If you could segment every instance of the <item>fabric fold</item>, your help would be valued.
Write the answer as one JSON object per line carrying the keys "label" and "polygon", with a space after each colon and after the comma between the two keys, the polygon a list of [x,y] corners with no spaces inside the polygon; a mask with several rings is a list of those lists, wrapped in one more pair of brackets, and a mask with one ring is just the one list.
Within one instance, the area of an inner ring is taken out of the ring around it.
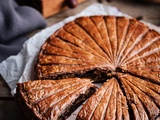
{"label": "fabric fold", "polygon": [[5,59],[11,55],[14,55],[18,53],[22,47],[22,44],[28,39],[25,35],[37,29],[41,29],[45,27],[46,26],[46,22],[45,20],[39,12],[33,8],[26,6],[20,6],[13,0],[4,0],[6,1],[0,0],[0,40],[0,62]]}

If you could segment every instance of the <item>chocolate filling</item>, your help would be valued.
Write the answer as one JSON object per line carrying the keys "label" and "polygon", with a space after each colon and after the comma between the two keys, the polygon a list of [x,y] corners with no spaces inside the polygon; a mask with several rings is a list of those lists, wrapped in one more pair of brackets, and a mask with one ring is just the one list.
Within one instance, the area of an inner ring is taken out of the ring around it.
{"label": "chocolate filling", "polygon": [[64,120],[70,116],[85,100],[86,102],[86,98],[87,100],[96,90],[96,88],[95,87],[91,87],[84,93],[86,94],[81,94],[72,104],[67,107],[66,108],[63,113],[64,114],[60,114],[62,115],[58,117],[58,120]]}

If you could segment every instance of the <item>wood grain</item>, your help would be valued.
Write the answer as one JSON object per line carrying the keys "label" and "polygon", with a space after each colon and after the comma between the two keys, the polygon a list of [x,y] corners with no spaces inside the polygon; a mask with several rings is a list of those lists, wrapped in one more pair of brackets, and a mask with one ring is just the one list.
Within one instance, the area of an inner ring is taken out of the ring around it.
{"label": "wood grain", "polygon": [[[41,7],[42,11],[42,15],[45,17],[48,17],[61,11],[64,10],[68,9],[67,5],[65,4],[65,0],[42,0],[42,9]],[[78,4],[79,3],[86,1],[87,0],[78,0]]]}

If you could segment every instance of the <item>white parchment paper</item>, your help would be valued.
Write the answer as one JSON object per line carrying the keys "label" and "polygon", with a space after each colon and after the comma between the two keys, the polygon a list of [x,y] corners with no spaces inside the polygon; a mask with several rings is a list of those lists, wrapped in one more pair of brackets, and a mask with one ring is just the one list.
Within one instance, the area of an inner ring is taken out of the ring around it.
{"label": "white parchment paper", "polygon": [[[11,56],[0,64],[0,73],[7,83],[11,89],[12,91],[12,96],[15,92],[16,83],[18,82],[24,82],[33,79],[33,77],[34,69],[38,54],[41,46],[49,36],[66,23],[73,20],[78,17],[82,16],[101,15],[107,15],[124,16],[129,17],[128,15],[121,12],[116,8],[114,7],[102,5],[102,4],[95,3],[88,7],[78,14],[65,19],[62,21],[52,26],[47,28],[36,34],[24,43],[23,48],[16,56]],[[160,32],[160,28],[157,27],[151,24],[145,22],[149,27],[158,31],[159,32]],[[78,108],[72,115],[69,119],[71,120],[75,119],[76,115],[79,110]]]}

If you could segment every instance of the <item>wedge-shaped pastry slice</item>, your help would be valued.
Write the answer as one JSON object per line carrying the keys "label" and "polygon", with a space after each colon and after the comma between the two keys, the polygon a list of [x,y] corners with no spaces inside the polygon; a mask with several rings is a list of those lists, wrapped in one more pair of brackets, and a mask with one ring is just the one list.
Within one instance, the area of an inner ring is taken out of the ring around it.
{"label": "wedge-shaped pastry slice", "polygon": [[[160,47],[159,49],[160,45],[160,37],[156,37],[155,39],[157,40],[153,41],[155,42],[151,41],[147,43],[151,45],[148,45],[146,48],[145,43],[142,45],[145,45],[140,47],[143,49],[139,49],[138,53],[136,50],[135,53],[133,56],[123,63],[123,65],[126,64],[132,65],[137,64],[142,64],[151,62],[155,62],[159,61],[158,55],[159,57],[160,53]],[[151,38],[150,40],[152,40]]]}
{"label": "wedge-shaped pastry slice", "polygon": [[[90,73],[90,75],[97,75],[98,78],[98,75],[101,75],[96,73],[99,73],[97,72],[101,73],[103,72],[99,72],[99,70],[98,69],[103,70],[103,68],[105,68],[105,64],[104,66],[102,65],[98,65],[92,64],[94,65],[53,65],[47,66],[49,65],[37,66],[38,68],[39,66],[39,74],[40,72],[39,78],[43,78],[44,80],[44,75],[46,79],[55,79],[71,77],[79,77],[84,76],[88,73]],[[96,82],[103,82],[100,79]],[[106,72],[107,70],[104,69]]]}
{"label": "wedge-shaped pastry slice", "polygon": [[115,61],[117,50],[117,21],[115,16],[106,16],[108,17],[104,17],[107,29],[109,37],[110,43],[112,50],[112,59],[114,62],[111,64],[115,64]]}
{"label": "wedge-shaped pastry slice", "polygon": [[156,61],[158,62],[152,62],[140,64],[125,66],[124,68],[123,66],[121,71],[126,72],[124,73],[129,73],[136,76],[140,76],[139,77],[148,79],[148,81],[150,81],[154,83],[160,84],[160,70],[159,66],[160,62]]}
{"label": "wedge-shaped pastry slice", "polygon": [[[92,54],[86,50],[84,49],[82,49],[79,47],[70,43],[68,43],[58,38],[54,37],[54,38],[44,45],[42,46],[46,48],[43,51],[44,54],[52,55],[63,56],[65,57],[78,59],[90,61],[91,63],[91,61],[96,62],[104,62],[101,58],[93,54]],[[42,59],[41,57],[40,59]]]}
{"label": "wedge-shaped pastry slice", "polygon": [[125,40],[129,27],[130,19],[123,17],[117,17],[117,52],[115,62],[117,66],[118,64],[118,58],[121,52],[123,47],[126,42],[126,40]]}
{"label": "wedge-shaped pastry slice", "polygon": [[[132,58],[125,63],[124,64],[124,65],[120,67],[125,71],[125,70],[132,73],[143,77],[148,78],[154,81],[155,82],[160,83],[160,58],[159,60],[160,52],[160,39],[156,39],[158,38],[156,37],[154,42],[150,41],[151,43],[150,45],[141,51],[139,52]],[[144,44],[145,46],[145,43]]]}
{"label": "wedge-shaped pastry slice", "polygon": [[142,37],[142,38],[139,42],[139,44],[138,42],[126,57],[124,63],[131,62],[132,62],[132,59],[138,58],[140,52],[145,51],[147,52],[150,46],[152,46],[152,44],[156,43],[157,45],[156,41],[157,43],[160,39],[160,36],[159,35],[156,31],[152,30],[149,30],[146,34],[146,35]]}
{"label": "wedge-shaped pastry slice", "polygon": [[22,83],[18,83],[17,85],[16,94],[17,99],[20,104],[23,111],[25,111],[26,116],[30,119],[49,120],[47,119],[54,120],[61,119],[65,119],[70,116],[73,111],[79,106],[90,96],[96,91],[96,87],[95,85],[91,83],[90,79],[70,78],[72,79],[52,80],[42,80],[30,81]]}
{"label": "wedge-shaped pastry slice", "polygon": [[137,20],[133,19],[129,19],[129,23],[127,31],[127,34],[125,35],[125,39],[122,46],[118,46],[121,47],[119,51],[117,56],[117,60],[115,61],[117,61],[117,65],[120,65],[120,62],[124,55],[125,49],[127,49],[128,45],[129,42],[135,31],[137,27],[139,22]]}
{"label": "wedge-shaped pastry slice", "polygon": [[149,28],[145,25],[143,23],[139,22],[136,29],[135,30],[127,44],[127,46],[123,52],[123,56],[119,62],[119,64],[122,64],[124,60],[125,62],[125,59],[128,57],[126,57],[130,52],[131,51],[132,51],[137,44],[142,40],[143,36],[147,35],[146,34],[149,30]]}
{"label": "wedge-shaped pastry slice", "polygon": [[[92,51],[95,51],[92,53],[99,55],[97,56],[101,56],[103,59],[108,60],[108,56],[105,53],[101,48],[94,40],[83,28],[83,27],[80,26],[74,22],[71,22],[67,24],[64,26],[64,30],[66,31],[58,32],[58,36],[61,37],[61,38],[66,40],[66,39],[68,40],[73,39],[75,45],[76,43],[77,45],[77,41],[79,41],[79,43],[84,43],[86,45],[84,46],[88,46],[91,50],[90,51],[94,50]],[[84,22],[85,17],[82,19]],[[85,49],[81,44],[80,45],[80,47],[83,47]],[[69,38],[68,39],[66,35],[68,35]],[[92,24],[93,26],[93,23]]]}
{"label": "wedge-shaped pastry slice", "polygon": [[[88,17],[82,17],[78,18],[74,21],[80,26],[82,26],[80,27],[84,29],[84,32],[85,30],[92,39],[92,41],[96,41],[94,42],[99,46],[102,51],[104,51],[105,56],[108,60],[110,60],[109,55],[105,53],[105,52],[109,52],[106,50],[106,45],[105,45],[100,33],[99,32],[97,26],[93,23],[96,23],[94,22]],[[100,20],[96,22],[99,22],[99,24],[102,20],[102,19]]]}
{"label": "wedge-shaped pastry slice", "polygon": [[[92,59],[97,59],[104,62],[107,59],[103,59],[103,57],[90,47],[82,42],[78,39],[73,36],[69,37],[71,38],[69,39],[62,37],[62,38],[66,40],[59,39],[61,38],[51,36],[50,40],[49,38],[46,44],[44,44],[42,48],[43,48],[43,52],[47,54],[52,54],[66,56],[74,58],[85,59],[89,58]],[[55,52],[55,48],[60,49],[62,50],[60,51],[56,51]],[[61,52],[63,49],[65,52],[66,53],[62,52]],[[77,54],[76,56],[73,54]],[[95,57],[97,58],[94,58]]]}
{"label": "wedge-shaped pastry slice", "polygon": [[91,60],[86,61],[88,60],[87,59],[85,60],[86,59],[81,59],[69,58],[64,56],[52,55],[43,55],[43,58],[42,56],[39,62],[41,65],[52,64],[68,65],[94,65],[94,63],[97,63]]}
{"label": "wedge-shaped pastry slice", "polygon": [[153,119],[160,119],[160,101],[159,88],[160,86],[156,84],[149,82],[143,79],[141,79],[137,77],[132,76],[128,74],[123,75],[119,76],[120,81],[121,81],[125,92],[127,97],[128,102],[134,114],[134,119],[152,120]]}
{"label": "wedge-shaped pastry slice", "polygon": [[90,17],[93,22],[95,25],[100,34],[102,39],[101,42],[102,48],[109,57],[110,61],[111,59],[113,63],[112,52],[112,50],[110,42],[107,28],[105,23],[104,16],[92,16]]}
{"label": "wedge-shaped pastry slice", "polygon": [[122,118],[126,120],[129,120],[129,115],[128,108],[125,96],[124,96],[116,79],[115,78],[111,78],[113,79],[110,79],[101,86],[88,100],[83,106],[79,113],[78,112],[77,120],[112,120],[112,119],[114,120],[116,119],[121,120]]}
{"label": "wedge-shaped pastry slice", "polygon": [[[107,95],[106,91],[107,87],[110,91],[108,96],[108,100],[110,97],[110,95],[113,88],[113,83],[114,85],[113,81],[110,80],[110,81],[104,83],[98,90],[99,91],[94,92],[96,93],[92,95],[94,96],[91,96],[85,104],[84,104],[77,117],[78,120],[82,120],[87,119],[85,120],[90,120],[95,110],[103,97],[106,92]],[[101,114],[99,115],[103,117],[102,114],[103,116],[103,113],[99,113]]]}

